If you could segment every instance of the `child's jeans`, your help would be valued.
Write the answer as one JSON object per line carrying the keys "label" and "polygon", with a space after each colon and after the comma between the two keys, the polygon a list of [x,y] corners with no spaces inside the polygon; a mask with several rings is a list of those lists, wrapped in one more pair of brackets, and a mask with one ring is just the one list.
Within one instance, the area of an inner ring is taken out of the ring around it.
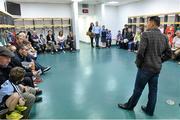
{"label": "child's jeans", "polygon": [[60,42],[59,45],[61,50],[65,48],[65,43],[64,42]]}
{"label": "child's jeans", "polygon": [[134,50],[134,42],[132,41],[133,42],[129,42],[128,45],[128,49],[130,50]]}

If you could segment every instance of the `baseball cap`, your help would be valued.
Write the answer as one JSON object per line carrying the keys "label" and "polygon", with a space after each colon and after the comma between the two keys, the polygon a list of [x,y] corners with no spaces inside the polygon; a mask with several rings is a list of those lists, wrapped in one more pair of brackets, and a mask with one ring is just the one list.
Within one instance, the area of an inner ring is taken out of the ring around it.
{"label": "baseball cap", "polygon": [[0,46],[0,56],[14,57],[15,56],[14,53],[7,49],[7,48]]}

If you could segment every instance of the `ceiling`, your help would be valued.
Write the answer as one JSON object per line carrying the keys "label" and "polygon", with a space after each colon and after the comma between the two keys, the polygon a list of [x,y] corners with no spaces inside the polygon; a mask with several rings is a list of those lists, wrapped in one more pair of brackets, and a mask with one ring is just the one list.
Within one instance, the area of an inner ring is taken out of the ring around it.
{"label": "ceiling", "polygon": [[[117,4],[112,4],[115,5],[121,5],[126,4],[137,1],[141,1],[139,0],[83,0],[79,3],[86,4],[95,4],[106,3],[112,1],[116,1],[120,3]],[[73,1],[71,0],[6,0],[9,1],[17,3],[29,3],[27,2],[34,3],[70,3]]]}

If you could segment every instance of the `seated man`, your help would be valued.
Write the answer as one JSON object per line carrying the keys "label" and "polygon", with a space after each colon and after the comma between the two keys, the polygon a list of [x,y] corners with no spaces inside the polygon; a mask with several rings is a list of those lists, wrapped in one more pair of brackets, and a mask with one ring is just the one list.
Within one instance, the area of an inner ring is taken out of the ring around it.
{"label": "seated man", "polygon": [[172,59],[176,60],[175,59],[179,56],[180,56],[180,30],[177,30],[176,32],[176,36],[174,37],[172,47],[173,45],[172,49],[174,52],[173,57],[172,55]]}
{"label": "seated man", "polygon": [[71,31],[67,37],[67,43],[69,46],[70,51],[76,50],[74,46],[74,37],[72,32]]}
{"label": "seated man", "polygon": [[37,59],[37,52],[33,47],[29,41],[26,41],[25,40],[24,45],[28,51],[28,53],[34,61],[35,60]]}
{"label": "seated man", "polygon": [[[44,73],[50,70],[52,68],[48,67],[45,67],[41,66],[38,62],[33,60],[31,57],[31,56],[28,55],[28,52],[25,46],[23,45],[19,46],[17,49],[17,53],[15,55],[16,59],[20,61],[24,67],[26,67],[31,68],[31,69],[36,71],[41,70],[42,72],[43,73]],[[28,65],[25,63],[30,63]]]}
{"label": "seated man", "polygon": [[[14,58],[11,58],[11,63],[10,61],[9,66],[10,68],[17,67],[21,67],[25,69],[26,71],[25,77],[23,81],[21,83],[26,86],[33,87],[34,89],[35,86],[33,82],[33,79],[31,78],[38,76],[39,76],[38,71],[32,71],[32,70],[27,68],[27,69],[22,65],[21,61],[18,61],[20,60],[16,57],[12,57]],[[11,45],[11,46],[6,47],[11,51],[11,52],[16,53],[16,47]],[[40,79],[38,80],[37,78],[36,81],[40,81]]]}

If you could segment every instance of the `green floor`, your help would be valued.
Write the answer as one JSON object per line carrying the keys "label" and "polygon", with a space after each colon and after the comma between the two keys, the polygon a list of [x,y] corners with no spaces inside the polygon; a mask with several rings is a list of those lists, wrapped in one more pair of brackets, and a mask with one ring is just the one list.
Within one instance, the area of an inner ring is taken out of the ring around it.
{"label": "green floor", "polygon": [[[39,103],[34,106],[31,114],[31,118],[36,119],[70,119],[74,118],[79,119],[90,119],[94,118],[99,119],[113,119],[117,118],[126,119],[138,119],[145,118],[162,119],[166,118],[170,119],[180,119],[180,107],[177,105],[180,101],[180,66],[173,62],[168,62],[163,65],[163,69],[159,81],[159,87],[158,100],[155,115],[154,117],[149,117],[145,115],[140,109],[141,105],[146,105],[148,91],[147,86],[134,112],[130,112],[122,110],[117,107],[117,103],[122,102],[120,103],[126,102],[132,93],[137,69],[134,63],[135,59],[135,54],[127,51],[118,49],[114,47],[110,49],[92,49],[86,44],[81,44],[81,51],[76,53],[63,53],[54,55],[48,54],[38,56],[42,64],[47,65],[51,65],[52,69],[50,72],[43,76],[44,82],[39,85],[42,90],[43,88],[43,102]],[[173,106],[166,104],[166,99],[171,99],[177,103]]]}

